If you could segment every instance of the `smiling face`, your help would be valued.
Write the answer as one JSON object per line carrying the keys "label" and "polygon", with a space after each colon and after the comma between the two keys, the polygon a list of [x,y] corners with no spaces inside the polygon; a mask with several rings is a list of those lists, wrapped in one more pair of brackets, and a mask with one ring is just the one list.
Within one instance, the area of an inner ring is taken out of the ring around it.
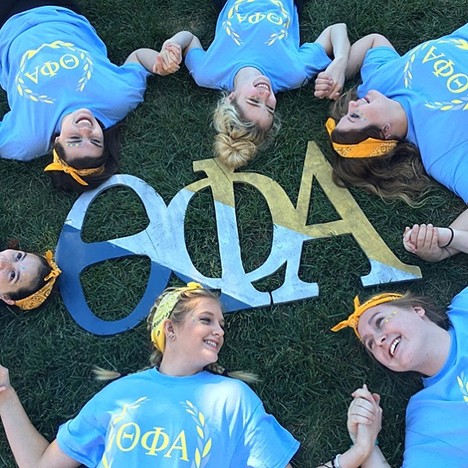
{"label": "smiling face", "polygon": [[352,130],[360,130],[369,127],[375,126],[381,129],[380,135],[368,135],[376,138],[385,139],[391,136],[387,135],[385,126],[388,120],[389,109],[393,101],[377,91],[372,90],[363,98],[350,101],[348,105],[348,113],[340,119],[336,126],[336,129],[345,132]]}
{"label": "smiling face", "polygon": [[437,326],[426,317],[424,308],[418,306],[410,307],[399,307],[387,302],[368,309],[359,319],[358,331],[364,345],[377,361],[389,369],[397,372],[416,371],[424,373],[429,355],[428,348],[432,344],[427,338],[432,328]]}
{"label": "smiling face", "polygon": [[73,165],[73,161],[85,156],[98,158],[103,154],[104,144],[104,137],[102,129],[92,112],[87,109],[79,109],[65,116],[62,120],[60,133],[55,142],[60,142],[65,149],[67,162]]}
{"label": "smiling face", "polygon": [[198,299],[193,299],[195,305],[180,324],[174,324],[174,338],[172,341],[169,333],[169,339],[166,338],[166,350],[169,343],[178,359],[183,362],[186,367],[188,373],[194,374],[200,371],[206,366],[218,360],[218,354],[224,343],[224,320],[219,301],[211,298],[202,297]]}
{"label": "smiling face", "polygon": [[276,98],[272,90],[271,83],[267,76],[260,75],[251,79],[243,81],[237,85],[234,91],[230,94],[228,98],[231,102],[235,101],[242,113],[244,119],[254,122],[264,130],[268,130],[272,127],[274,113],[276,108]]}
{"label": "smiling face", "polygon": [[37,255],[15,250],[5,250],[0,253],[0,298],[5,302],[11,305],[13,302],[9,296],[17,293],[23,289],[29,289],[34,287],[38,282],[38,277],[42,264],[40,259]]}

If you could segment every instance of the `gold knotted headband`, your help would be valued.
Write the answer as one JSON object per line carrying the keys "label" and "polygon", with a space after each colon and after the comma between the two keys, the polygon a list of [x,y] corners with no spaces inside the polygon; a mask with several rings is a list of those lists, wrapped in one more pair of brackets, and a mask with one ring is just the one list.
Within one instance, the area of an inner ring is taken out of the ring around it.
{"label": "gold knotted headband", "polygon": [[394,149],[400,141],[396,140],[382,140],[369,137],[367,139],[355,144],[342,144],[334,142],[332,138],[332,133],[336,126],[335,120],[331,118],[328,118],[325,125],[333,148],[341,157],[348,158],[367,158],[383,156]]}
{"label": "gold knotted headband", "polygon": [[53,162],[45,167],[44,172],[51,171],[61,171],[69,175],[79,184],[83,186],[87,186],[89,184],[80,176],[98,175],[102,174],[106,166],[102,165],[96,168],[81,169],[77,169],[71,166],[64,161],[58,154],[55,148],[53,150]]}
{"label": "gold knotted headband", "polygon": [[165,342],[164,321],[168,319],[180,298],[181,293],[192,290],[203,289],[203,288],[199,283],[193,282],[189,282],[187,286],[173,289],[168,292],[163,296],[158,305],[151,321],[151,340],[154,345],[160,352],[164,352]]}
{"label": "gold knotted headband", "polygon": [[354,299],[354,310],[350,316],[345,320],[340,322],[331,329],[334,333],[344,328],[349,327],[353,328],[354,332],[360,340],[361,338],[358,332],[358,328],[359,320],[363,313],[369,309],[377,305],[393,301],[401,298],[404,295],[397,293],[384,293],[373,296],[361,305],[358,295]]}
{"label": "gold knotted headband", "polygon": [[14,305],[24,310],[31,310],[36,308],[40,306],[49,296],[52,291],[54,285],[58,276],[60,275],[61,271],[56,264],[53,259],[53,252],[49,250],[43,254],[51,270],[50,273],[43,280],[47,282],[43,287],[34,293],[27,297],[19,300],[14,301]]}

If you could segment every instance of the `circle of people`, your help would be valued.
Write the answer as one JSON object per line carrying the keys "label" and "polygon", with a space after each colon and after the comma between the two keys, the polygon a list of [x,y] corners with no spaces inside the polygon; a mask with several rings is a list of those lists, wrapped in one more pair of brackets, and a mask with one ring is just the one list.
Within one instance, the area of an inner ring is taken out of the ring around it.
{"label": "circle of people", "polygon": [[[276,93],[300,87],[315,79],[315,97],[334,101],[326,127],[334,153],[333,176],[337,186],[356,186],[385,198],[400,198],[410,204],[426,193],[433,178],[468,202],[466,143],[463,121],[468,115],[468,24],[443,37],[422,43],[401,56],[381,34],[371,34],[350,45],[345,23],[328,26],[313,43],[299,44],[299,0],[215,0],[218,16],[214,40],[206,51],[195,34],[182,30],[164,42],[160,51],[144,48],[133,51],[121,67],[108,60],[106,47],[74,0],[16,2],[5,0],[0,8],[0,84],[7,94],[9,109],[0,123],[0,157],[24,162],[51,152],[52,160],[45,168],[56,188],[80,192],[95,188],[118,170],[120,121],[143,100],[147,79],[151,74],[166,75],[177,72],[183,61],[197,85],[223,91],[213,113],[214,153],[231,171],[245,165],[273,140],[280,126],[276,111]],[[158,466],[181,466],[181,461],[195,463],[190,466],[288,467],[300,443],[268,413],[247,383],[256,381],[256,376],[245,372],[228,372],[217,363],[224,339],[224,320],[219,297],[195,282],[184,287],[167,289],[157,300],[147,319],[153,350],[148,369],[114,380],[87,403],[77,416],[60,426],[56,439],[50,443],[32,425],[12,387],[7,369],[0,365],[0,414],[11,449],[19,466],[62,467],[152,466],[155,454],[161,454]],[[421,373],[424,388],[411,398],[407,407],[404,467],[463,466],[468,454],[467,394],[468,382],[468,332],[463,326],[468,306],[468,290],[463,290],[444,311],[426,297],[393,293],[378,294],[362,303],[355,297],[353,312],[332,330],[350,327],[373,358],[392,371]],[[41,255],[10,249],[0,252],[0,296],[6,304],[28,310],[38,307],[49,297],[60,271],[50,251]],[[376,441],[381,425],[380,397],[365,386],[356,390],[348,410],[348,428],[352,446],[320,466],[340,468],[389,466]],[[403,246],[426,261],[438,261],[468,250],[468,212],[464,211],[447,228],[417,223],[403,232]],[[360,72],[362,83],[344,94],[344,80]],[[119,376],[101,369],[98,377],[111,380]],[[260,13],[264,21],[243,21]],[[436,72],[442,62],[448,67],[443,74]]]}

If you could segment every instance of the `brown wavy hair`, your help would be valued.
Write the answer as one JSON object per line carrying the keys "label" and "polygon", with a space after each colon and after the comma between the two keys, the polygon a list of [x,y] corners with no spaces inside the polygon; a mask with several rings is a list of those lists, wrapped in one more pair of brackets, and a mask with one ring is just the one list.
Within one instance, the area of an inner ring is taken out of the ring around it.
{"label": "brown wavy hair", "polygon": [[[401,140],[393,150],[383,156],[370,158],[346,158],[339,156],[335,151],[336,157],[333,162],[333,182],[340,187],[359,187],[384,199],[401,199],[411,206],[419,205],[423,196],[432,188],[433,183],[427,174],[422,163],[419,149],[410,142]],[[345,132],[335,129],[332,133],[331,138],[335,143],[350,144],[358,143],[369,137],[382,139],[380,128],[374,126],[370,126],[363,129],[358,129]],[[331,116],[337,121],[347,114],[349,101],[357,99],[356,87],[352,89],[341,96],[339,100],[332,105]]]}

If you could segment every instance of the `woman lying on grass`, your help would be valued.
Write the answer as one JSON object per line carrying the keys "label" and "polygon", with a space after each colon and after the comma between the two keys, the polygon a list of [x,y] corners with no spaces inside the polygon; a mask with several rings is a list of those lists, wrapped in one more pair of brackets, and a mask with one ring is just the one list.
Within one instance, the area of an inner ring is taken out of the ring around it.
{"label": "woman lying on grass", "polygon": [[315,88],[317,97],[335,99],[339,96],[344,81],[349,49],[349,43],[345,24],[336,24],[325,29],[314,43],[299,44],[298,2],[291,0],[278,1],[264,0],[243,1],[235,0],[217,0],[214,4],[221,10],[217,21],[215,37],[208,49],[204,50],[198,38],[188,31],[181,31],[164,44],[179,45],[185,58],[185,63],[198,86],[224,90],[214,113],[214,126],[217,133],[214,145],[215,152],[225,164],[234,169],[245,165],[255,154],[258,149],[266,146],[272,140],[279,129],[279,119],[276,113],[276,93],[301,87],[323,70],[327,71],[330,81]]}
{"label": "woman lying on grass", "polygon": [[153,72],[162,75],[175,72],[179,67],[171,58],[171,46],[166,46],[160,55],[153,49],[139,49],[131,53],[123,66],[116,66],[108,60],[106,47],[86,18],[80,14],[75,0],[3,0],[0,9],[0,84],[7,93],[10,110],[0,122],[0,157],[25,161],[52,152],[54,162],[46,167],[58,188],[80,192],[96,187],[116,172],[120,153],[119,128],[114,126],[143,100],[148,75]]}
{"label": "woman lying on grass", "polygon": [[44,257],[35,254],[17,250],[8,249],[0,252],[0,299],[9,305],[18,307],[23,310],[30,310],[39,307],[49,296],[53,288],[57,278],[61,272],[53,260],[51,251],[47,251]]}
{"label": "woman lying on grass", "polygon": [[[355,297],[353,314],[331,330],[336,331],[348,326],[353,328],[358,338],[372,356],[385,367],[396,372],[416,372],[422,376],[423,388],[410,399],[406,413],[406,434],[403,467],[460,468],[465,467],[468,453],[468,287],[454,298],[446,311],[436,307],[431,299],[407,293],[405,295],[388,293],[374,296],[362,304]],[[376,468],[382,465],[374,464],[364,465]],[[373,451],[380,452],[377,446]]]}
{"label": "woman lying on grass", "polygon": [[[196,283],[189,283],[187,287],[167,289],[156,302],[147,321],[154,349],[150,359],[151,367],[113,382],[102,390],[84,406],[77,416],[60,427],[56,440],[50,443],[36,431],[29,420],[9,380],[7,368],[0,367],[0,415],[15,458],[20,467],[76,467],[82,464],[91,467],[195,466],[200,467],[257,467],[286,468],[300,444],[264,408],[256,394],[241,380],[252,381],[253,375],[241,372],[227,373],[217,362],[224,340],[224,321],[219,298]],[[357,467],[372,451],[381,421],[381,411],[378,405],[378,397],[370,401],[360,398],[354,402],[350,411],[350,426],[355,433],[355,445],[338,458],[342,468]],[[117,377],[105,371],[99,371],[102,378]]]}
{"label": "woman lying on grass", "polygon": [[[413,199],[426,193],[430,185],[429,174],[468,203],[468,159],[467,155],[468,139],[466,130],[468,124],[468,24],[449,35],[420,44],[401,57],[384,36],[372,34],[357,41],[351,48],[347,72],[349,76],[361,71],[362,84],[357,88],[357,93],[347,94],[335,108],[334,116],[339,122],[329,119],[327,126],[334,149],[338,155],[334,163],[334,178],[338,185],[361,187],[382,197],[402,199],[410,203]],[[423,225],[405,229],[404,240],[405,248],[426,260],[437,261],[459,252],[468,252],[468,242],[460,243],[460,236],[468,235],[468,213],[464,212],[449,227],[459,232],[457,242],[451,242],[451,232]]]}

